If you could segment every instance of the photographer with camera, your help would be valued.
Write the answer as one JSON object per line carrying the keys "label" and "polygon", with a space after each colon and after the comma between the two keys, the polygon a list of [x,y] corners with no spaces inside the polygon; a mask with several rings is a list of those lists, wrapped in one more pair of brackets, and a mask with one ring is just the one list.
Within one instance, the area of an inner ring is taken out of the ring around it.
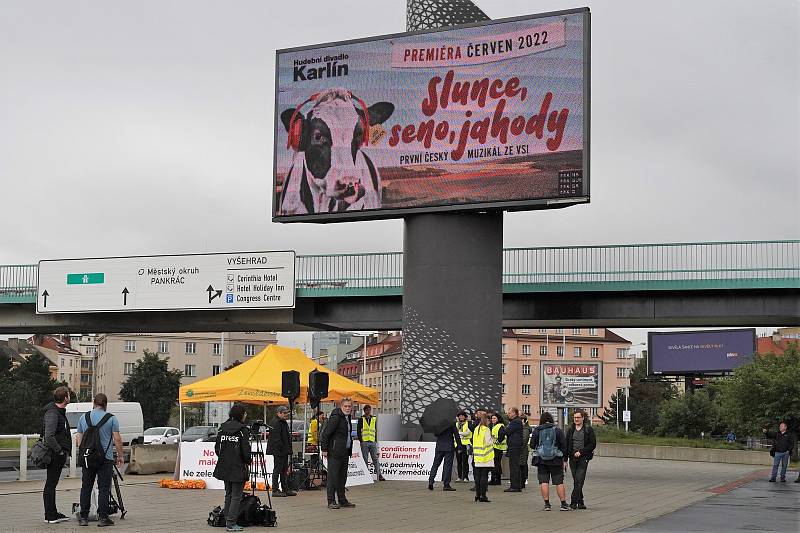
{"label": "photographer with camera", "polygon": [[216,438],[215,449],[218,460],[213,475],[217,479],[224,481],[225,487],[225,494],[224,513],[227,531],[243,531],[242,527],[237,525],[240,504],[242,500],[245,483],[249,477],[249,468],[251,463],[250,429],[244,424],[247,414],[243,404],[234,404],[229,411],[229,419],[221,426]]}
{"label": "photographer with camera", "polygon": [[[266,451],[267,455],[273,455],[274,459],[274,463],[272,477],[272,497],[296,496],[296,492],[291,491],[288,482],[289,460],[292,453],[292,449],[290,433],[287,421],[289,414],[289,409],[285,406],[279,406],[277,409],[277,416],[270,424],[270,428]],[[279,483],[283,490],[282,493],[279,489]]]}

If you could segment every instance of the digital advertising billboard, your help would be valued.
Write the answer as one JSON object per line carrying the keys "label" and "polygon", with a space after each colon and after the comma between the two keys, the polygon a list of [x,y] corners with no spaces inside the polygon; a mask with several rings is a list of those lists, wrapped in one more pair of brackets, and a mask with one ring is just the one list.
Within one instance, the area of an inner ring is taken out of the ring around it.
{"label": "digital advertising billboard", "polygon": [[589,202],[589,9],[578,9],[429,31],[406,33],[276,51],[273,221],[325,222],[396,217],[428,211],[518,210],[564,207]]}
{"label": "digital advertising billboard", "polygon": [[603,407],[602,386],[602,364],[598,362],[585,362],[541,361],[540,407]]}
{"label": "digital advertising billboard", "polygon": [[756,329],[744,329],[712,330],[671,332],[652,332],[648,334],[648,367],[650,375],[675,375],[720,374],[729,372],[751,361],[756,349]]}

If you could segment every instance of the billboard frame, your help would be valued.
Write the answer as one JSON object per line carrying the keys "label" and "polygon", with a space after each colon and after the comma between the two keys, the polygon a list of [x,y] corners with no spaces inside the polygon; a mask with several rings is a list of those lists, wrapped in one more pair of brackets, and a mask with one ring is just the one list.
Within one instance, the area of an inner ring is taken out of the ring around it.
{"label": "billboard frame", "polygon": [[648,377],[680,376],[723,376],[731,373],[733,369],[721,369],[697,371],[672,371],[655,373],[651,370],[653,366],[652,336],[659,336],[681,334],[686,334],[735,332],[752,331],[753,347],[751,356],[757,352],[757,332],[755,328],[730,328],[726,329],[701,330],[689,330],[662,332],[648,332],[647,349],[647,373]]}
{"label": "billboard frame", "polygon": [[[576,8],[451,26],[367,37],[341,41],[328,42],[289,48],[277,49],[275,59],[275,84],[273,138],[273,172],[270,196],[272,203],[272,222],[285,223],[297,222],[322,223],[393,219],[417,214],[449,212],[502,211],[522,211],[554,209],[590,203],[590,136],[591,26],[591,13],[589,7]],[[583,181],[580,196],[565,198],[549,198],[503,201],[461,203],[449,205],[368,210],[344,212],[277,216],[278,206],[276,201],[277,181],[277,154],[279,149],[277,132],[280,120],[278,111],[280,54],[319,49],[326,47],[341,46],[418,35],[447,32],[457,30],[571,14],[583,14],[583,148],[584,154],[582,163]]]}
{"label": "billboard frame", "polygon": [[[603,367],[604,366],[602,361],[546,360],[540,360],[540,367],[539,392],[539,405],[540,409],[547,408],[600,408],[604,407]],[[591,404],[570,402],[572,403],[558,404],[545,403],[544,390],[544,370],[545,364],[550,364],[565,365],[569,364],[582,365],[593,365],[597,367],[598,391],[598,399],[596,403]]]}

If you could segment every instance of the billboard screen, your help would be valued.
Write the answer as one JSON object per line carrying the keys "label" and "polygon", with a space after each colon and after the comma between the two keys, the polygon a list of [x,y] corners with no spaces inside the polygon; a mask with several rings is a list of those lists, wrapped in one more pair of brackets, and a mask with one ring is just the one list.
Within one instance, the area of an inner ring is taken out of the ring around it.
{"label": "billboard screen", "polygon": [[276,78],[273,221],[331,221],[396,217],[419,212],[492,209],[515,210],[560,207],[589,201],[588,144],[589,90],[589,9],[580,9],[450,28],[401,34],[276,51]]}
{"label": "billboard screen", "polygon": [[756,348],[756,329],[733,329],[729,330],[715,330],[668,332],[652,332],[648,334],[648,372],[653,375],[684,375],[710,373],[715,374],[729,372],[751,361]]}
{"label": "billboard screen", "polygon": [[585,362],[541,361],[540,407],[603,407],[602,388],[602,364],[598,362]]}

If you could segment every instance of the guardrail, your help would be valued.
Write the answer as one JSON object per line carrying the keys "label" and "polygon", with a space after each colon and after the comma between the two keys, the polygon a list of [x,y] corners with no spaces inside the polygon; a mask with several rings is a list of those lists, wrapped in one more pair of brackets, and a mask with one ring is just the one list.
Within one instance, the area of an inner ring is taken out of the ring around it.
{"label": "guardrail", "polygon": [[[778,240],[774,241],[742,241],[519,248],[511,248],[503,250],[503,283],[505,292],[589,291],[703,289],[800,288],[800,240]],[[296,265],[296,282],[299,296],[374,296],[402,294],[403,274],[403,254],[399,252],[314,255],[298,255]],[[36,303],[37,265],[0,266],[0,303]]]}
{"label": "guardrail", "polygon": [[[39,434],[10,434],[8,435],[0,435],[0,439],[10,440],[13,439],[19,439],[20,443],[19,448],[19,458],[18,481],[27,481],[28,463],[28,442],[30,438],[35,441],[39,439]],[[77,447],[75,443],[75,436],[73,433],[72,438],[72,451],[69,463],[69,470],[68,477],[76,477],[77,469]]]}

